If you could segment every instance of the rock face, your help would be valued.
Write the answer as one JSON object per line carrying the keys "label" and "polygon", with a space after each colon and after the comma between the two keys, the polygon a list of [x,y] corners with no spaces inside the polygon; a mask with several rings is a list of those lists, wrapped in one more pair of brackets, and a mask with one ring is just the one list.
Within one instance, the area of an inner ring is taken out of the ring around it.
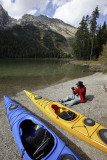
{"label": "rock face", "polygon": [[22,25],[31,24],[36,25],[34,26],[39,27],[46,30],[49,29],[62,35],[66,38],[67,38],[67,39],[72,37],[73,39],[77,30],[78,29],[70,25],[65,23],[61,20],[52,18],[48,18],[47,16],[42,15],[38,16],[34,16],[27,14],[23,16],[22,19],[21,18],[18,22],[18,24]]}
{"label": "rock face", "polygon": [[[58,57],[56,58],[62,57],[71,56],[72,46],[72,41],[75,36],[75,34],[77,30],[77,28],[65,23],[61,20],[52,18],[48,18],[48,17],[43,15],[37,16],[35,16],[28,14],[23,15],[22,18],[17,21],[16,19],[12,18],[8,15],[7,10],[6,12],[0,4],[0,36],[2,36],[2,40],[0,46],[1,58],[9,57],[9,58],[13,57],[18,58],[24,57],[22,58],[33,57]],[[6,39],[4,46],[2,45],[2,41],[4,41]],[[21,49],[20,45],[21,46],[23,47]],[[16,47],[17,48],[19,49],[17,51]]]}
{"label": "rock face", "polygon": [[16,24],[17,20],[15,20],[15,19],[10,17],[7,12],[7,10],[6,12],[0,4],[0,26],[3,27],[10,27]]}
{"label": "rock face", "polygon": [[76,28],[70,25],[65,23],[61,20],[54,18],[56,19],[52,18],[48,18],[47,16],[41,15],[35,18],[37,19],[41,22],[48,25],[49,28],[54,31],[62,35],[67,38],[72,37],[74,37],[77,30]]}
{"label": "rock face", "polygon": [[34,16],[28,14],[24,14],[26,15],[22,16],[22,18],[18,20],[17,24],[22,25],[20,26],[30,25],[28,24],[33,24],[34,26],[44,30],[49,30],[49,28],[47,24],[43,23],[40,21]]}
{"label": "rock face", "polygon": [[56,19],[52,18],[48,18],[47,16],[42,15],[38,16],[34,16],[29,14],[25,14],[22,18],[17,21],[16,19],[12,18],[8,15],[7,10],[6,12],[0,4],[0,26],[3,27],[11,27],[17,24],[21,25],[22,26],[30,24],[33,24],[35,26],[41,28],[39,29],[47,30],[51,30],[58,33],[62,35],[67,39],[72,38],[74,38],[75,34],[77,30],[78,29],[70,25],[65,23],[61,20],[54,18]]}

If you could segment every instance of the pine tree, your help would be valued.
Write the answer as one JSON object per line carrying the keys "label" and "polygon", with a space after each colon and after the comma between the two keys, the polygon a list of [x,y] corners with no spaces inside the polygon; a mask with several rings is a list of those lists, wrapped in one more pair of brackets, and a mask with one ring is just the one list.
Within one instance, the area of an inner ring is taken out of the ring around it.
{"label": "pine tree", "polygon": [[89,34],[88,23],[89,17],[88,14],[85,18],[84,15],[81,22],[80,23],[80,27],[79,25],[78,30],[76,34],[76,38],[74,43],[73,45],[74,53],[75,53],[77,58],[82,59],[88,59],[89,52],[88,47],[89,49]]}
{"label": "pine tree", "polygon": [[95,52],[96,56],[96,60],[98,58],[102,51],[103,45],[106,44],[107,40],[107,26],[105,21],[102,27],[101,24],[98,28],[98,30],[96,38],[97,43],[96,46],[95,50],[96,50]]}
{"label": "pine tree", "polygon": [[90,60],[92,60],[93,53],[96,36],[97,28],[97,19],[99,16],[99,14],[98,5],[93,12],[91,17],[90,24],[90,29],[91,43],[91,47]]}
{"label": "pine tree", "polygon": [[78,28],[75,38],[75,42],[73,44],[73,48],[74,54],[77,58],[81,59],[90,60],[94,59],[98,59],[101,54],[104,43],[105,45],[107,41],[107,26],[106,22],[101,26],[102,25],[98,26],[97,23],[97,19],[99,16],[99,14],[98,5],[92,13],[92,15],[90,18],[88,15],[85,17],[83,17]]}
{"label": "pine tree", "polygon": [[100,53],[101,53],[102,47],[102,29],[101,24],[98,28],[96,39],[96,45],[95,49],[96,59],[98,58]]}
{"label": "pine tree", "polygon": [[102,27],[102,44],[106,44],[107,40],[107,25],[105,21]]}

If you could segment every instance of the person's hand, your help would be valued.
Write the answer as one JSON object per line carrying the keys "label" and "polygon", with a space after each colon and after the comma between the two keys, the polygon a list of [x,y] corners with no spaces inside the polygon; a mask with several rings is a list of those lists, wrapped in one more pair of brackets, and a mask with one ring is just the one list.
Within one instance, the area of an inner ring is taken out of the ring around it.
{"label": "person's hand", "polygon": [[71,88],[72,90],[73,91],[74,91],[78,88],[76,86]]}
{"label": "person's hand", "polygon": [[79,87],[75,86],[74,86],[75,90]]}

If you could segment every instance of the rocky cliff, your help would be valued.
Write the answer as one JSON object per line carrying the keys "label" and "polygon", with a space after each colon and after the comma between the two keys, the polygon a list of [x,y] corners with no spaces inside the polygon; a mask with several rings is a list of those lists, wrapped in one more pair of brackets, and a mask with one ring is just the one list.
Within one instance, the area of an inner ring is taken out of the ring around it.
{"label": "rocky cliff", "polygon": [[8,15],[7,10],[6,12],[0,4],[0,26],[3,27],[10,27],[14,26],[17,22],[17,20],[13,18],[12,18]]}
{"label": "rocky cliff", "polygon": [[77,30],[78,29],[74,27],[68,24],[67,24],[60,20],[59,19],[49,18],[46,16],[42,15],[38,16],[34,16],[27,14],[23,16],[22,19],[20,19],[17,23],[21,25],[32,24],[36,26],[37,27],[39,27],[46,30],[49,29],[62,35],[66,38],[68,39],[69,38],[74,38],[75,34]]}
{"label": "rocky cliff", "polygon": [[75,34],[77,30],[78,29],[70,25],[65,23],[61,20],[47,17],[47,16],[42,15],[38,16],[28,15],[30,14],[25,14],[22,18],[17,21],[16,19],[12,18],[8,15],[7,10],[6,12],[0,4],[0,26],[3,27],[11,27],[17,24],[24,26],[24,25],[33,24],[35,26],[40,28],[44,30],[51,30],[58,33],[62,35],[67,39],[72,38],[74,38]]}
{"label": "rocky cliff", "polygon": [[33,57],[64,57],[71,56],[72,43],[72,39],[73,39],[77,30],[76,28],[72,26],[67,24],[60,20],[59,19],[49,18],[46,16],[42,15],[38,16],[34,16],[27,14],[25,14],[22,18],[17,21],[16,19],[12,18],[8,15],[7,10],[6,12],[0,4],[0,36],[2,36],[2,39],[0,39],[0,53],[1,51],[0,57],[3,58],[7,57],[11,58],[11,57],[15,58],[19,58],[24,57],[22,58]]}

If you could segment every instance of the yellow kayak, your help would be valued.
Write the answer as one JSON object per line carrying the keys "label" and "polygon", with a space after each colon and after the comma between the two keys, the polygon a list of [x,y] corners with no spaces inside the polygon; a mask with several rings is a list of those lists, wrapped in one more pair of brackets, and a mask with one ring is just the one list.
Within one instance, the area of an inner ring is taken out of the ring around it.
{"label": "yellow kayak", "polygon": [[25,90],[24,90],[26,94],[34,103],[41,111],[53,121],[60,126],[72,134],[83,140],[93,146],[97,148],[106,153],[107,153],[107,128],[101,125],[93,120],[82,115],[77,112],[66,107],[59,103],[49,100],[46,99],[41,97],[42,96],[35,95]]}

